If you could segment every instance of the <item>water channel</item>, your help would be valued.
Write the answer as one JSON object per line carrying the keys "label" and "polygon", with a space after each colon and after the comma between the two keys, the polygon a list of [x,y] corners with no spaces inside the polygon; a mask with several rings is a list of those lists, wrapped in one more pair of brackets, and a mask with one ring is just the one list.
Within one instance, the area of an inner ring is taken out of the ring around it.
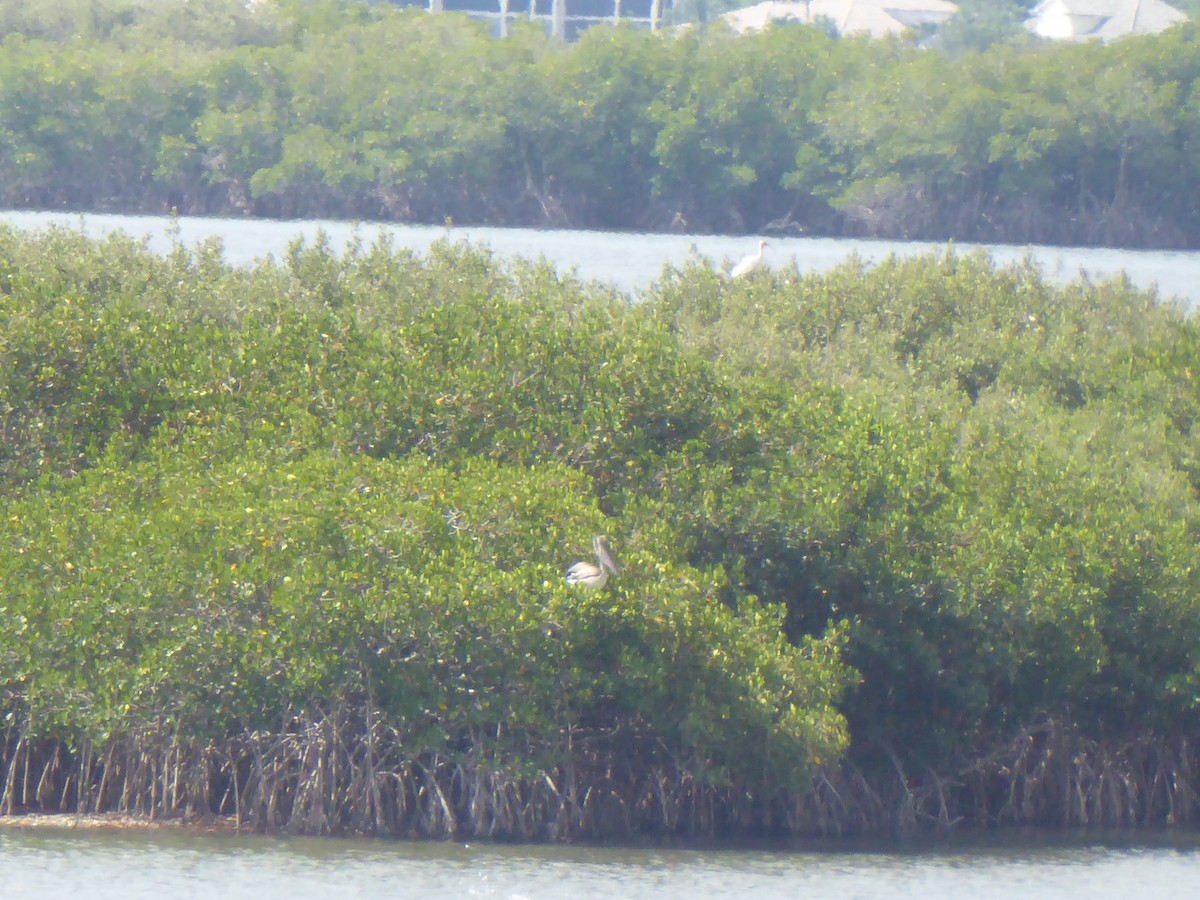
{"label": "water channel", "polygon": [[[396,245],[423,254],[435,240],[447,237],[486,246],[501,258],[548,259],[561,274],[571,271],[583,279],[609,283],[634,295],[658,279],[666,265],[683,265],[690,257],[704,257],[718,264],[736,260],[757,248],[757,238],[711,235],[647,234],[612,232],[391,225],[329,221],[285,221],[209,218],[0,211],[0,223],[37,231],[53,225],[80,228],[94,237],[117,231],[145,241],[152,250],[167,251],[175,239],[190,247],[212,238],[220,239],[228,262],[244,265],[268,256],[282,257],[296,237],[312,241],[322,231],[339,251],[354,237],[369,245],[384,230]],[[1066,283],[1082,277],[1095,282],[1124,272],[1138,287],[1157,289],[1162,297],[1179,299],[1189,309],[1200,302],[1200,251],[1145,251],[1037,246],[983,245],[997,263],[1006,264],[1031,259],[1049,279]],[[854,254],[868,263],[877,263],[891,254],[902,257],[946,250],[948,244],[768,236],[767,263],[778,268],[795,262],[801,271],[828,271]],[[955,244],[955,252],[967,253],[979,245]]]}
{"label": "water channel", "polygon": [[305,900],[323,898],[469,897],[639,900],[643,898],[877,898],[881,900],[968,900],[1181,897],[1200,896],[1200,835],[1158,835],[1159,838],[1035,833],[959,836],[948,842],[855,848],[836,844],[782,849],[666,849],[545,847],[427,842],[420,843],[198,834],[171,830],[107,832],[0,827],[0,897],[121,899],[206,897]]}

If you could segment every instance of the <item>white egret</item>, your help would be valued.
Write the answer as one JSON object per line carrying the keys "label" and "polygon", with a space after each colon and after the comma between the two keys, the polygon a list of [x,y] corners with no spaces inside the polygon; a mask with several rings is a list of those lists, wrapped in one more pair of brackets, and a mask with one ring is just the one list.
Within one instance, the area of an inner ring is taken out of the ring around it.
{"label": "white egret", "polygon": [[576,562],[568,569],[566,579],[569,585],[582,585],[592,589],[602,588],[606,583],[610,573],[615,575],[620,573],[620,568],[615,559],[605,537],[596,535],[593,539],[593,548],[597,558],[597,565],[584,561]]}
{"label": "white egret", "polygon": [[746,256],[730,270],[729,275],[731,279],[741,278],[749,275],[756,271],[762,266],[764,261],[763,254],[768,242],[765,240],[760,240],[757,253]]}

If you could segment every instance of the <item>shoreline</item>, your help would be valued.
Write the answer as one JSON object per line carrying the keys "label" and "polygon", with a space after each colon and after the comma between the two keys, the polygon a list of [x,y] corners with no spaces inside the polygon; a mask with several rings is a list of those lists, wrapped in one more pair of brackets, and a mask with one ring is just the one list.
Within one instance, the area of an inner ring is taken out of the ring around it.
{"label": "shoreline", "polygon": [[[710,851],[827,854],[856,854],[866,852],[898,853],[908,855],[995,847],[1022,848],[1031,847],[1170,848],[1183,851],[1200,851],[1200,829],[1190,826],[1074,826],[1022,825],[992,826],[972,825],[941,832],[919,831],[903,834],[844,835],[819,837],[663,838],[640,841],[510,841],[481,838],[439,838],[393,835],[388,840],[397,844],[423,844],[537,848],[542,851],[553,849],[652,849],[656,851]],[[253,828],[239,828],[234,816],[177,817],[165,819],[121,813],[30,812],[0,815],[0,839],[6,832],[114,835],[174,835],[180,837],[213,836],[253,840],[276,837],[301,838],[323,843],[360,842],[373,843],[379,839],[364,835],[291,835],[285,830],[263,832]]]}
{"label": "shoreline", "polygon": [[222,816],[213,816],[186,818],[182,817],[165,819],[118,813],[30,812],[26,813],[0,814],[0,829],[34,830],[95,831],[171,831],[201,834],[249,834],[252,830],[240,829],[234,817]]}

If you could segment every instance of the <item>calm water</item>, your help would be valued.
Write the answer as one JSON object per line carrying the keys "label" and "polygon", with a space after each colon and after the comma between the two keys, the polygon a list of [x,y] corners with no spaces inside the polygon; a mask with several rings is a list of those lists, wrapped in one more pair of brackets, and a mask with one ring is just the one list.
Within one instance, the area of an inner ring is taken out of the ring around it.
{"label": "calm water", "polygon": [[[639,292],[661,276],[665,264],[680,265],[697,253],[718,263],[738,259],[757,248],[756,237],[670,235],[490,228],[452,228],[361,224],[332,221],[277,221],[186,217],[176,220],[179,239],[189,247],[214,236],[222,240],[228,261],[241,265],[271,255],[280,258],[290,242],[301,235],[311,240],[322,230],[339,250],[355,235],[369,244],[381,230],[391,234],[396,245],[423,252],[436,240],[447,235],[488,246],[500,257],[547,258],[563,273],[573,269],[579,277],[612,283],[624,291]],[[1163,297],[1177,297],[1190,309],[1200,302],[1200,251],[1141,251],[1033,246],[986,245],[996,262],[1007,263],[1031,257],[1049,278],[1066,282],[1081,277],[1097,280],[1124,272],[1140,287],[1156,287]],[[868,262],[877,262],[889,255],[908,256],[946,248],[946,244],[771,237],[766,259],[774,266],[787,265],[793,258],[802,270],[827,271],[855,253]],[[0,221],[33,230],[56,224],[78,227],[95,236],[117,230],[146,240],[151,248],[164,251],[171,246],[173,222],[168,217],[0,211]],[[958,251],[965,252],[977,245],[957,244]]]}
{"label": "calm water", "polygon": [[464,897],[642,900],[648,898],[861,898],[937,900],[1159,898],[1200,897],[1200,845],[1176,836],[1171,844],[1143,845],[1086,843],[1055,837],[1051,847],[1027,838],[900,851],[698,851],[513,847],[509,846],[293,839],[152,833],[37,832],[0,828],[0,897],[150,898],[243,897],[258,899]]}

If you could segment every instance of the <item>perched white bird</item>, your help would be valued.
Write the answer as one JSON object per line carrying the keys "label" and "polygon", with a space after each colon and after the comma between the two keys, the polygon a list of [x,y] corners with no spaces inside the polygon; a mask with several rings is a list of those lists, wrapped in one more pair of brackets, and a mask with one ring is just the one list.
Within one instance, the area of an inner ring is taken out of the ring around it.
{"label": "perched white bird", "polygon": [[610,573],[615,575],[620,573],[620,568],[612,554],[606,538],[601,535],[593,538],[593,548],[597,558],[597,565],[584,561],[576,562],[568,569],[566,579],[569,585],[582,585],[592,589],[602,588],[606,583]]}
{"label": "perched white bird", "polygon": [[741,278],[750,275],[761,267],[764,261],[764,250],[768,242],[765,240],[760,240],[757,253],[749,255],[744,258],[730,270],[729,277],[733,279]]}

